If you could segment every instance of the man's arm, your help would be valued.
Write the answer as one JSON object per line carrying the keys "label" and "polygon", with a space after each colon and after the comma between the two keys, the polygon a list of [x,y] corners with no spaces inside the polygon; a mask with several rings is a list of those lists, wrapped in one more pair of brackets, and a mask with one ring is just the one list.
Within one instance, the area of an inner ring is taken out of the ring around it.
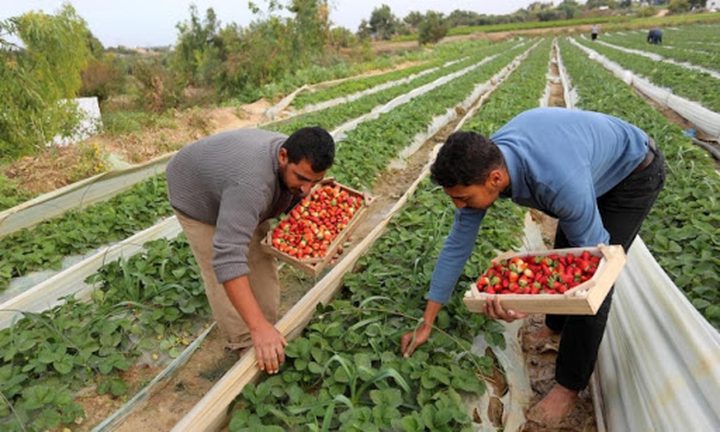
{"label": "man's arm", "polygon": [[252,236],[258,224],[261,212],[267,207],[269,198],[250,185],[239,184],[223,192],[217,223],[215,236],[213,240],[215,253],[213,264],[218,281],[222,283],[231,302],[248,327],[256,354],[259,369],[275,374],[284,360],[284,347],[287,343],[284,338],[265,317],[253,293],[248,277],[249,271],[247,256]]}
{"label": "man's arm", "polygon": [[453,226],[440,254],[434,270],[422,323],[413,331],[405,334],[401,341],[401,351],[406,358],[413,354],[416,348],[426,342],[430,335],[433,324],[443,304],[447,303],[469,256],[472,252],[481,222],[485,214],[485,210],[465,209],[456,210]]}
{"label": "man's arm", "polygon": [[249,329],[256,352],[257,361],[260,370],[264,370],[270,373],[276,373],[285,359],[284,348],[288,343],[283,336],[265,317],[253,293],[247,276],[243,275],[225,282],[224,288],[232,304],[245,322]]}
{"label": "man's arm", "polygon": [[480,225],[486,212],[482,210],[465,208],[456,210],[453,225],[436,263],[432,277],[429,292],[427,298],[432,301],[442,304],[447,303],[467,261],[474,247]]}

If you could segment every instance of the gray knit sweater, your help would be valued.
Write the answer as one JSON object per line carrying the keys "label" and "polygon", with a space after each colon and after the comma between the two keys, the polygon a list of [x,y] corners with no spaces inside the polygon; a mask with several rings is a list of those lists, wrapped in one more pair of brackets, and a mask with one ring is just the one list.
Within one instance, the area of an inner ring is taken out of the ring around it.
{"label": "gray knit sweater", "polygon": [[277,154],[287,135],[256,129],[239,129],[214,135],[189,144],[179,151],[170,161],[166,169],[170,201],[172,207],[187,216],[198,221],[217,226],[213,240],[214,252],[213,265],[218,281],[222,283],[249,273],[247,255],[251,237],[258,224],[278,215],[290,205],[293,197],[280,183]]}

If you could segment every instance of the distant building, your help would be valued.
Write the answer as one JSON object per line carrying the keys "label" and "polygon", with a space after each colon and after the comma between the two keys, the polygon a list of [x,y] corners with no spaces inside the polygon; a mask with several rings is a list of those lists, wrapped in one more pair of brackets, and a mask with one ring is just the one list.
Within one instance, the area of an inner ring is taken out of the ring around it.
{"label": "distant building", "polygon": [[707,0],[706,5],[706,9],[710,11],[716,11],[720,10],[720,0]]}

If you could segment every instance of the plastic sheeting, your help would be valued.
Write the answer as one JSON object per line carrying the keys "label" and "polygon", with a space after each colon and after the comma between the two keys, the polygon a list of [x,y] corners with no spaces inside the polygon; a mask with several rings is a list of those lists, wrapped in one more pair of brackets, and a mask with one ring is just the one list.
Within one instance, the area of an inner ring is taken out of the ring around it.
{"label": "plastic sheeting", "polygon": [[69,185],[55,191],[47,193],[0,213],[0,238],[20,229],[31,227],[43,221],[62,214],[71,209],[82,208],[94,203],[106,200],[118,193],[131,187],[137,183],[164,172],[167,163],[174,153],[161,156],[146,163],[134,166],[130,168],[110,171]]}
{"label": "plastic sheeting", "polygon": [[653,60],[672,64],[691,70],[708,74],[717,79],[720,79],[720,72],[685,62],[681,62],[653,53],[640,50],[627,48],[602,41],[596,41],[596,42],[608,47],[624,52],[639,55]]}
{"label": "plastic sheeting", "polygon": [[612,307],[605,336],[601,346],[596,371],[598,375],[604,407],[603,411],[608,431],[686,431],[701,432],[720,431],[720,333],[709,324],[680,291],[654,259],[641,239],[637,238],[629,252],[625,269],[617,281]]}
{"label": "plastic sheeting", "polygon": [[344,139],[348,131],[352,130],[360,123],[377,118],[382,114],[390,111],[401,105],[402,105],[417,97],[429,92],[446,83],[470,72],[497,57],[498,54],[485,58],[481,61],[453,73],[446,75],[426,84],[416,88],[403,95],[397,97],[385,104],[376,107],[366,114],[362,116],[347,122],[335,129],[332,133],[338,142]]}
{"label": "plastic sheeting", "polygon": [[53,139],[50,145],[63,146],[67,146],[82,141],[98,133],[102,128],[102,120],[97,97],[84,97],[70,100],[63,100],[63,103],[71,102],[76,104],[80,117],[80,121],[70,134],[66,136],[57,135]]}
{"label": "plastic sheeting", "polygon": [[9,327],[15,319],[20,318],[23,312],[41,312],[63,302],[64,296],[73,295],[80,299],[86,298],[93,290],[93,286],[86,284],[85,279],[96,272],[102,266],[110,262],[123,258],[127,258],[142,250],[145,243],[149,241],[161,238],[175,238],[181,230],[176,218],[172,216],[162,222],[136,234],[120,243],[104,248],[90,257],[61,272],[28,290],[5,301],[0,306],[0,329]]}
{"label": "plastic sheeting", "polygon": [[[409,82],[417,78],[434,72],[443,67],[447,67],[458,62],[463,60],[468,57],[464,57],[460,59],[447,62],[441,66],[428,69],[397,80],[387,82],[365,90],[348,95],[338,97],[330,100],[307,106],[295,114],[302,114],[317,111],[353,101],[367,95],[373,94],[395,86]],[[294,100],[298,93],[307,90],[311,90],[326,87],[353,79],[357,79],[360,77],[348,77],[350,78],[339,79],[313,85],[304,85],[288,95],[275,105],[266,110],[265,114],[269,119],[274,120],[280,112],[287,108]]]}
{"label": "plastic sheeting", "polygon": [[[525,358],[519,336],[519,331],[525,321],[518,320],[511,323],[497,321],[504,326],[506,346],[503,350],[496,346],[490,347],[506,377],[508,390],[504,395],[495,394],[493,387],[489,385],[489,390],[480,397],[476,407],[481,421],[478,431],[483,432],[492,432],[497,431],[490,419],[488,412],[491,397],[499,398],[503,405],[502,430],[509,432],[519,431],[525,423],[525,409],[529,404],[533,396],[533,392],[525,363]],[[539,228],[532,220],[529,212],[525,214],[522,251],[540,250],[545,248]],[[472,352],[478,355],[484,355],[488,345],[482,333],[473,340]]]}
{"label": "plastic sheeting", "polygon": [[717,140],[720,141],[720,114],[712,111],[695,102],[674,95],[671,90],[659,87],[623,68],[595,51],[580,44],[575,39],[570,39],[570,42],[588,54],[589,58],[600,63],[613,74],[658,103],[671,109]]}
{"label": "plastic sheeting", "polygon": [[578,98],[577,90],[572,86],[570,78],[562,60],[561,50],[556,40],[554,41],[556,52],[556,58],[558,66],[561,83],[563,87],[563,93],[566,107],[570,109],[574,109]]}
{"label": "plastic sheeting", "polygon": [[[486,98],[493,92],[495,88],[501,84],[519,65],[540,42],[538,42],[519,55],[487,81],[476,86],[466,99],[458,105],[464,113],[462,122],[458,125],[458,129],[472,112],[467,111],[473,106],[478,107],[482,102]],[[458,118],[459,114],[456,107],[450,107],[442,114],[433,118],[430,124],[425,131],[416,135],[410,145],[401,151],[397,158],[390,162],[390,168],[403,168],[405,164],[405,160],[413,154],[429,139],[441,130],[449,123]],[[490,60],[490,58],[486,58],[482,63]]]}

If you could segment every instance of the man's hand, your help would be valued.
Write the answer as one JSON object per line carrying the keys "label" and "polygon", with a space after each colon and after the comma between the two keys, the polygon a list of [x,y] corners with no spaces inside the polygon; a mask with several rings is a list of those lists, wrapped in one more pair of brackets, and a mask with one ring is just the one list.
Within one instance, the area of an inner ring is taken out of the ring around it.
{"label": "man's hand", "polygon": [[406,333],[401,340],[401,351],[406,359],[411,356],[417,348],[428,340],[433,327],[424,321],[413,331]]}
{"label": "man's hand", "polygon": [[278,372],[280,365],[285,362],[284,348],[287,344],[286,340],[280,332],[272,325],[267,321],[251,331],[251,336],[256,353],[256,357],[259,369],[273,375]]}
{"label": "man's hand", "polygon": [[515,320],[524,318],[528,315],[525,313],[517,312],[509,309],[507,310],[502,307],[500,303],[500,299],[497,295],[492,298],[488,298],[484,306],[484,313],[490,317],[497,320],[497,319],[502,320],[508,322],[512,322]]}

